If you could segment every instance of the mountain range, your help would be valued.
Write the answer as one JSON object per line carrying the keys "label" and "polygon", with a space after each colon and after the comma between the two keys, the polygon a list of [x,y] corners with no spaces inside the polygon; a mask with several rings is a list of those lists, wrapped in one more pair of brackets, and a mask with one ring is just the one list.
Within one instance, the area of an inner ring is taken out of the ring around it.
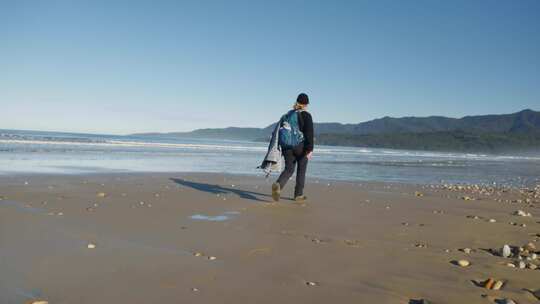
{"label": "mountain range", "polygon": [[[316,144],[413,149],[438,150],[482,151],[523,150],[533,150],[540,147],[540,112],[527,109],[516,113],[496,115],[467,116],[460,118],[452,118],[440,116],[418,117],[405,117],[399,118],[385,117],[355,124],[329,123],[314,123]],[[199,129],[189,132],[159,133],[146,133],[133,135],[142,136],[177,137],[260,141],[268,139],[275,125],[274,123],[264,128],[245,128],[233,127],[217,129]]]}

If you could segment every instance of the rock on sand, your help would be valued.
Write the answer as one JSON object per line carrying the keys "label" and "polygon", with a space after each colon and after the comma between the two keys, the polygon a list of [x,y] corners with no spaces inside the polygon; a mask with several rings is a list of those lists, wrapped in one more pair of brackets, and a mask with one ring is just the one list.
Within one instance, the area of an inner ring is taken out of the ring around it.
{"label": "rock on sand", "polygon": [[459,260],[455,263],[458,263],[456,264],[462,267],[468,267],[470,264],[470,262],[466,260],[462,260],[464,259],[460,260]]}

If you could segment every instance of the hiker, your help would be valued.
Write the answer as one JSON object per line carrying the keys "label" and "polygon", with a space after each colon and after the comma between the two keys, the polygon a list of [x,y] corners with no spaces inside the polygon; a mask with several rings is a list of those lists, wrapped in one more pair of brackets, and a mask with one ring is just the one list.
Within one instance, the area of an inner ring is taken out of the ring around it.
{"label": "hiker", "polygon": [[313,126],[312,116],[307,110],[309,99],[307,94],[302,93],[298,95],[296,102],[291,110],[282,117],[276,128],[278,134],[273,134],[273,137],[277,135],[279,146],[282,154],[285,160],[285,168],[277,180],[272,186],[272,196],[275,202],[280,200],[281,191],[284,187],[289,179],[294,173],[296,164],[297,168],[296,181],[294,195],[295,202],[305,202],[307,198],[304,194],[304,188],[306,171],[308,163],[312,156],[314,146],[313,141],[313,135],[314,131]]}

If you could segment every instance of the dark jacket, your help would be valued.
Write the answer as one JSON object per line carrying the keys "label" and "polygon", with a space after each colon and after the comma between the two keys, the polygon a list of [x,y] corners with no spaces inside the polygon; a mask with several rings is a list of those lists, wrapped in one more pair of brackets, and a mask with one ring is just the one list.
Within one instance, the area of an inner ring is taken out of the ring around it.
{"label": "dark jacket", "polygon": [[302,111],[299,113],[301,116],[299,120],[299,127],[302,132],[304,135],[304,150],[306,154],[314,150],[314,130],[312,117],[310,113],[306,111]]}

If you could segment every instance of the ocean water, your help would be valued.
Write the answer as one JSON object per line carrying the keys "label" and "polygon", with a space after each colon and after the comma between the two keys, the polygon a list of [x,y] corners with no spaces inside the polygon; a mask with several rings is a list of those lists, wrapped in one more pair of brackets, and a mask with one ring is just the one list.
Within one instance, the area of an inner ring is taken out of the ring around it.
{"label": "ocean water", "polygon": [[[264,175],[257,167],[261,162],[267,148],[267,143],[241,141],[184,139],[161,137],[147,137],[79,134],[71,133],[0,130],[0,174],[35,173],[69,174],[131,172],[209,172]],[[455,183],[468,183],[530,185],[540,182],[540,152],[527,155],[499,155],[456,153],[328,146],[317,146],[314,156],[308,167],[308,175],[315,178],[341,180],[366,181],[382,181],[437,184],[442,182]]]}

